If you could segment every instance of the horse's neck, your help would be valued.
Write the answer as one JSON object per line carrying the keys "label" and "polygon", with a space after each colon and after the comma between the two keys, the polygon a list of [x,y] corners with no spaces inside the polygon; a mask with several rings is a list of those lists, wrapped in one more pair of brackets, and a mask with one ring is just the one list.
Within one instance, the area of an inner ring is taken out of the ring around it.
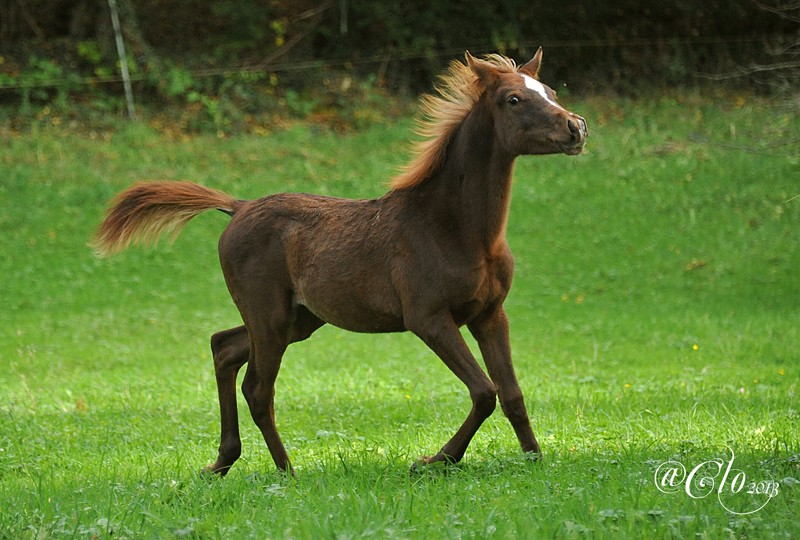
{"label": "horse's neck", "polygon": [[509,154],[496,144],[491,117],[474,110],[454,135],[448,147],[443,164],[435,175],[419,186],[419,209],[446,221],[446,227],[457,230],[462,241],[470,247],[481,247],[488,251],[505,239],[505,227],[509,208],[511,176],[515,156]]}

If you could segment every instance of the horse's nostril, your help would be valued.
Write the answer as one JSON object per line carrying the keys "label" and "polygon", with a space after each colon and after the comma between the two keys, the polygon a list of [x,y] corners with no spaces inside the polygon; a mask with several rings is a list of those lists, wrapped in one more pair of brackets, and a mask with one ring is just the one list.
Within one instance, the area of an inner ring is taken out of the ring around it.
{"label": "horse's nostril", "polygon": [[580,116],[576,118],[569,118],[567,124],[568,124],[568,128],[574,141],[579,141],[583,140],[586,136],[587,130],[585,122]]}
{"label": "horse's nostril", "polygon": [[581,134],[581,130],[580,125],[575,121],[569,118],[568,122],[568,128],[572,135],[573,139],[579,139]]}

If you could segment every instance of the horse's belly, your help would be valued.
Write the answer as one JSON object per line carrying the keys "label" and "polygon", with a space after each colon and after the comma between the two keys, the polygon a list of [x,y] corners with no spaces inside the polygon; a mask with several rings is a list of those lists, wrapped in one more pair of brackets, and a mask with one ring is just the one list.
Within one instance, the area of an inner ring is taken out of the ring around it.
{"label": "horse's belly", "polygon": [[316,316],[327,323],[351,331],[365,333],[401,332],[405,330],[402,318],[392,314],[373,310],[353,304],[347,305],[338,303],[333,305],[323,304],[302,300],[297,303],[304,306]]}
{"label": "horse's belly", "polygon": [[304,306],[315,315],[324,321],[335,326],[352,331],[370,333],[395,332],[405,330],[403,322],[402,312],[395,297],[387,287],[379,286],[372,280],[364,278],[342,282],[334,279],[316,283],[299,283],[296,292],[296,302]]}

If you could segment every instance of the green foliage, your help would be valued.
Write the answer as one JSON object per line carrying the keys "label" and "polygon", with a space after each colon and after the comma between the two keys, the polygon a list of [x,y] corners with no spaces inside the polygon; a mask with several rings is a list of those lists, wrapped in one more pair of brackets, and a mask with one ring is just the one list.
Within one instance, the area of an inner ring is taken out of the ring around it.
{"label": "green foliage", "polygon": [[[630,94],[653,88],[697,83],[697,74],[734,71],[741,65],[771,58],[763,44],[774,36],[785,35],[796,40],[797,26],[763,10],[748,0],[712,0],[699,4],[690,0],[544,3],[533,4],[525,0],[475,3],[378,0],[374,2],[348,2],[348,33],[339,33],[338,18],[326,18],[318,40],[320,53],[344,60],[374,56],[399,57],[390,75],[391,81],[418,89],[427,88],[431,80],[451,58],[468,49],[475,53],[499,52],[527,60],[540,45],[546,48],[545,64],[551,80],[580,86],[584,91],[621,91]],[[748,84],[748,79],[738,79],[737,84]]]}
{"label": "green foliage", "polygon": [[91,40],[83,41],[77,43],[77,54],[93,66],[99,66],[102,62],[103,58],[98,45],[96,41]]}
{"label": "green foliage", "polygon": [[[209,334],[241,323],[220,275],[215,244],[228,219],[217,212],[197,217],[174,244],[150,250],[134,248],[109,261],[95,260],[86,244],[113,193],[141,179],[191,179],[248,199],[284,190],[372,198],[404,160],[411,122],[380,123],[345,135],[311,124],[261,135],[170,137],[140,124],[90,132],[40,126],[23,136],[5,137],[0,145],[0,226],[5,256],[0,259],[0,359],[0,538],[201,538],[586,538],[791,538],[800,535],[795,512],[800,498],[800,425],[796,344],[800,341],[798,157],[793,147],[769,146],[800,137],[794,115],[745,94],[713,102],[688,92],[645,101],[594,99],[564,104],[586,116],[591,134],[585,155],[519,158],[507,234],[516,260],[515,282],[507,302],[516,368],[544,454],[538,464],[521,456],[512,430],[499,410],[480,430],[460,466],[411,477],[407,468],[418,455],[435,451],[457,428],[470,408],[466,390],[424,345],[410,335],[356,335],[328,327],[287,350],[275,397],[277,422],[299,475],[295,481],[276,474],[263,441],[239,400],[245,454],[223,481],[203,479],[196,472],[216,456],[218,415]],[[657,491],[652,476],[661,462],[674,459],[688,465],[727,455],[726,445],[736,452],[736,464],[751,480],[778,480],[781,491],[762,510],[746,517],[728,513],[713,496],[702,499]]]}
{"label": "green foliage", "polygon": [[170,66],[166,72],[165,91],[168,96],[173,97],[181,97],[187,94],[192,87],[195,86],[196,82],[190,71],[178,66]]}
{"label": "green foliage", "polygon": [[316,100],[307,96],[303,97],[295,90],[290,89],[285,92],[284,97],[285,102],[290,111],[301,117],[307,117],[317,106]]}
{"label": "green foliage", "polygon": [[259,46],[266,47],[268,40],[272,36],[273,46],[275,41],[282,40],[286,32],[286,21],[275,16],[281,11],[275,2],[260,2],[256,0],[223,0],[212,3],[212,12],[215,16],[225,21],[224,29],[221,36],[214,36],[213,49],[216,57],[220,59],[236,58],[251,51]]}
{"label": "green foliage", "polygon": [[[445,65],[468,49],[475,53],[500,52],[522,62],[540,46],[546,48],[545,72],[555,88],[568,86],[581,95],[612,92],[630,96],[680,86],[698,87],[708,83],[702,76],[736,72],[754,65],[784,64],[784,70],[760,70],[756,76],[732,78],[726,85],[782,93],[790,99],[795,99],[797,27],[796,18],[778,16],[747,0],[709,0],[701,4],[688,0],[532,4],[522,0],[474,3],[379,0],[372,2],[321,2],[312,6],[304,2],[138,0],[120,3],[136,103],[140,110],[170,108],[168,116],[184,118],[191,131],[229,132],[246,129],[254,116],[271,116],[281,109],[293,117],[331,118],[334,125],[361,126],[370,111],[349,101],[356,94],[370,100],[391,93],[427,91]],[[104,9],[90,9],[91,2],[66,2],[54,10],[43,0],[29,0],[23,9],[6,12],[0,39],[0,116],[15,126],[26,124],[46,108],[76,117],[123,112],[114,41]],[[354,81],[361,93],[318,84],[323,78]],[[70,20],[70,35],[64,36],[64,20]]]}
{"label": "green foliage", "polygon": [[[749,0],[709,0],[699,4],[692,0],[549,3],[533,5],[524,0],[476,3],[379,0],[368,2],[322,2],[312,7],[304,2],[139,0],[121,3],[131,66],[138,75],[137,100],[183,96],[190,88],[214,99],[218,98],[242,115],[252,112],[223,94],[238,66],[263,66],[265,75],[274,69],[284,80],[285,88],[301,96],[314,88],[316,69],[296,70],[296,66],[313,61],[326,66],[343,66],[345,75],[361,79],[378,74],[380,85],[395,90],[427,90],[444,65],[467,49],[475,53],[500,52],[524,61],[541,45],[547,49],[545,64],[550,80],[557,85],[567,84],[584,94],[611,90],[631,95],[656,88],[698,84],[698,76],[732,72],[754,65],[791,60],[797,41],[797,20],[771,13]],[[19,74],[0,65],[1,82],[21,83],[18,95],[24,106],[54,98],[64,105],[66,93],[77,91],[98,98],[91,85],[76,86],[77,78],[116,75],[112,32],[102,31],[105,11],[87,13],[87,2],[66,2],[59,10],[49,9],[45,0],[29,0],[29,13],[35,13],[36,26],[12,9],[0,35],[0,53],[26,66]],[[785,77],[785,70],[779,73],[763,72],[758,79],[742,77],[731,82],[736,86],[749,85],[758,89],[790,85],[797,77]],[[63,36],[65,13],[71,15],[72,36]],[[40,30],[35,40],[24,34],[32,28]],[[107,94],[120,91],[115,85],[102,87]],[[27,62],[28,50],[34,51],[37,61]],[[296,102],[293,112],[310,107]],[[205,75],[219,69],[220,75]]]}
{"label": "green foliage", "polygon": [[67,72],[56,62],[50,59],[31,56],[18,75],[11,75],[4,73],[0,73],[0,86],[6,86],[14,90],[20,98],[20,110],[22,114],[28,114],[32,109],[33,105],[37,103],[52,104],[61,109],[66,108],[70,93],[79,85],[79,78],[76,74]]}

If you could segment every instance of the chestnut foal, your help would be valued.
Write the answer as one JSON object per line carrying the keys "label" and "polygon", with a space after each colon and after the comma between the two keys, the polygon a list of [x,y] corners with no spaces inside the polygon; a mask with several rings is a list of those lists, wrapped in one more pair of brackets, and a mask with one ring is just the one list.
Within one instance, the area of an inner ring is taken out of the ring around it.
{"label": "chestnut foal", "polygon": [[[497,396],[525,452],[540,452],[511,362],[508,319],[502,306],[512,282],[513,259],[505,237],[514,159],[522,154],[581,153],[588,133],[584,119],[557,104],[554,92],[537,80],[542,54],[540,48],[531,61],[519,67],[505,57],[493,54],[478,60],[466,52],[466,63],[453,62],[437,88],[438,94],[422,98],[420,132],[425,138],[417,145],[415,157],[380,199],[352,200],[304,194],[278,194],[251,201],[238,200],[221,192],[186,182],[138,183],[116,197],[92,243],[100,255],[108,256],[135,242],[153,240],[166,229],[176,232],[196,214],[215,208],[233,217],[219,240],[219,257],[228,288],[245,325],[214,334],[211,339],[221,411],[221,441],[218,459],[205,470],[225,475],[241,453],[235,386],[239,369],[248,363],[241,389],[278,469],[292,472],[289,458],[276,428],[274,417],[274,385],[286,346],[305,339],[326,322],[359,333],[412,331],[431,348],[468,388],[473,406],[460,428],[435,455],[421,458],[414,467],[435,462],[459,462],[480,425],[495,409]],[[470,351],[458,329],[465,324],[476,339],[488,372],[488,378]]]}

